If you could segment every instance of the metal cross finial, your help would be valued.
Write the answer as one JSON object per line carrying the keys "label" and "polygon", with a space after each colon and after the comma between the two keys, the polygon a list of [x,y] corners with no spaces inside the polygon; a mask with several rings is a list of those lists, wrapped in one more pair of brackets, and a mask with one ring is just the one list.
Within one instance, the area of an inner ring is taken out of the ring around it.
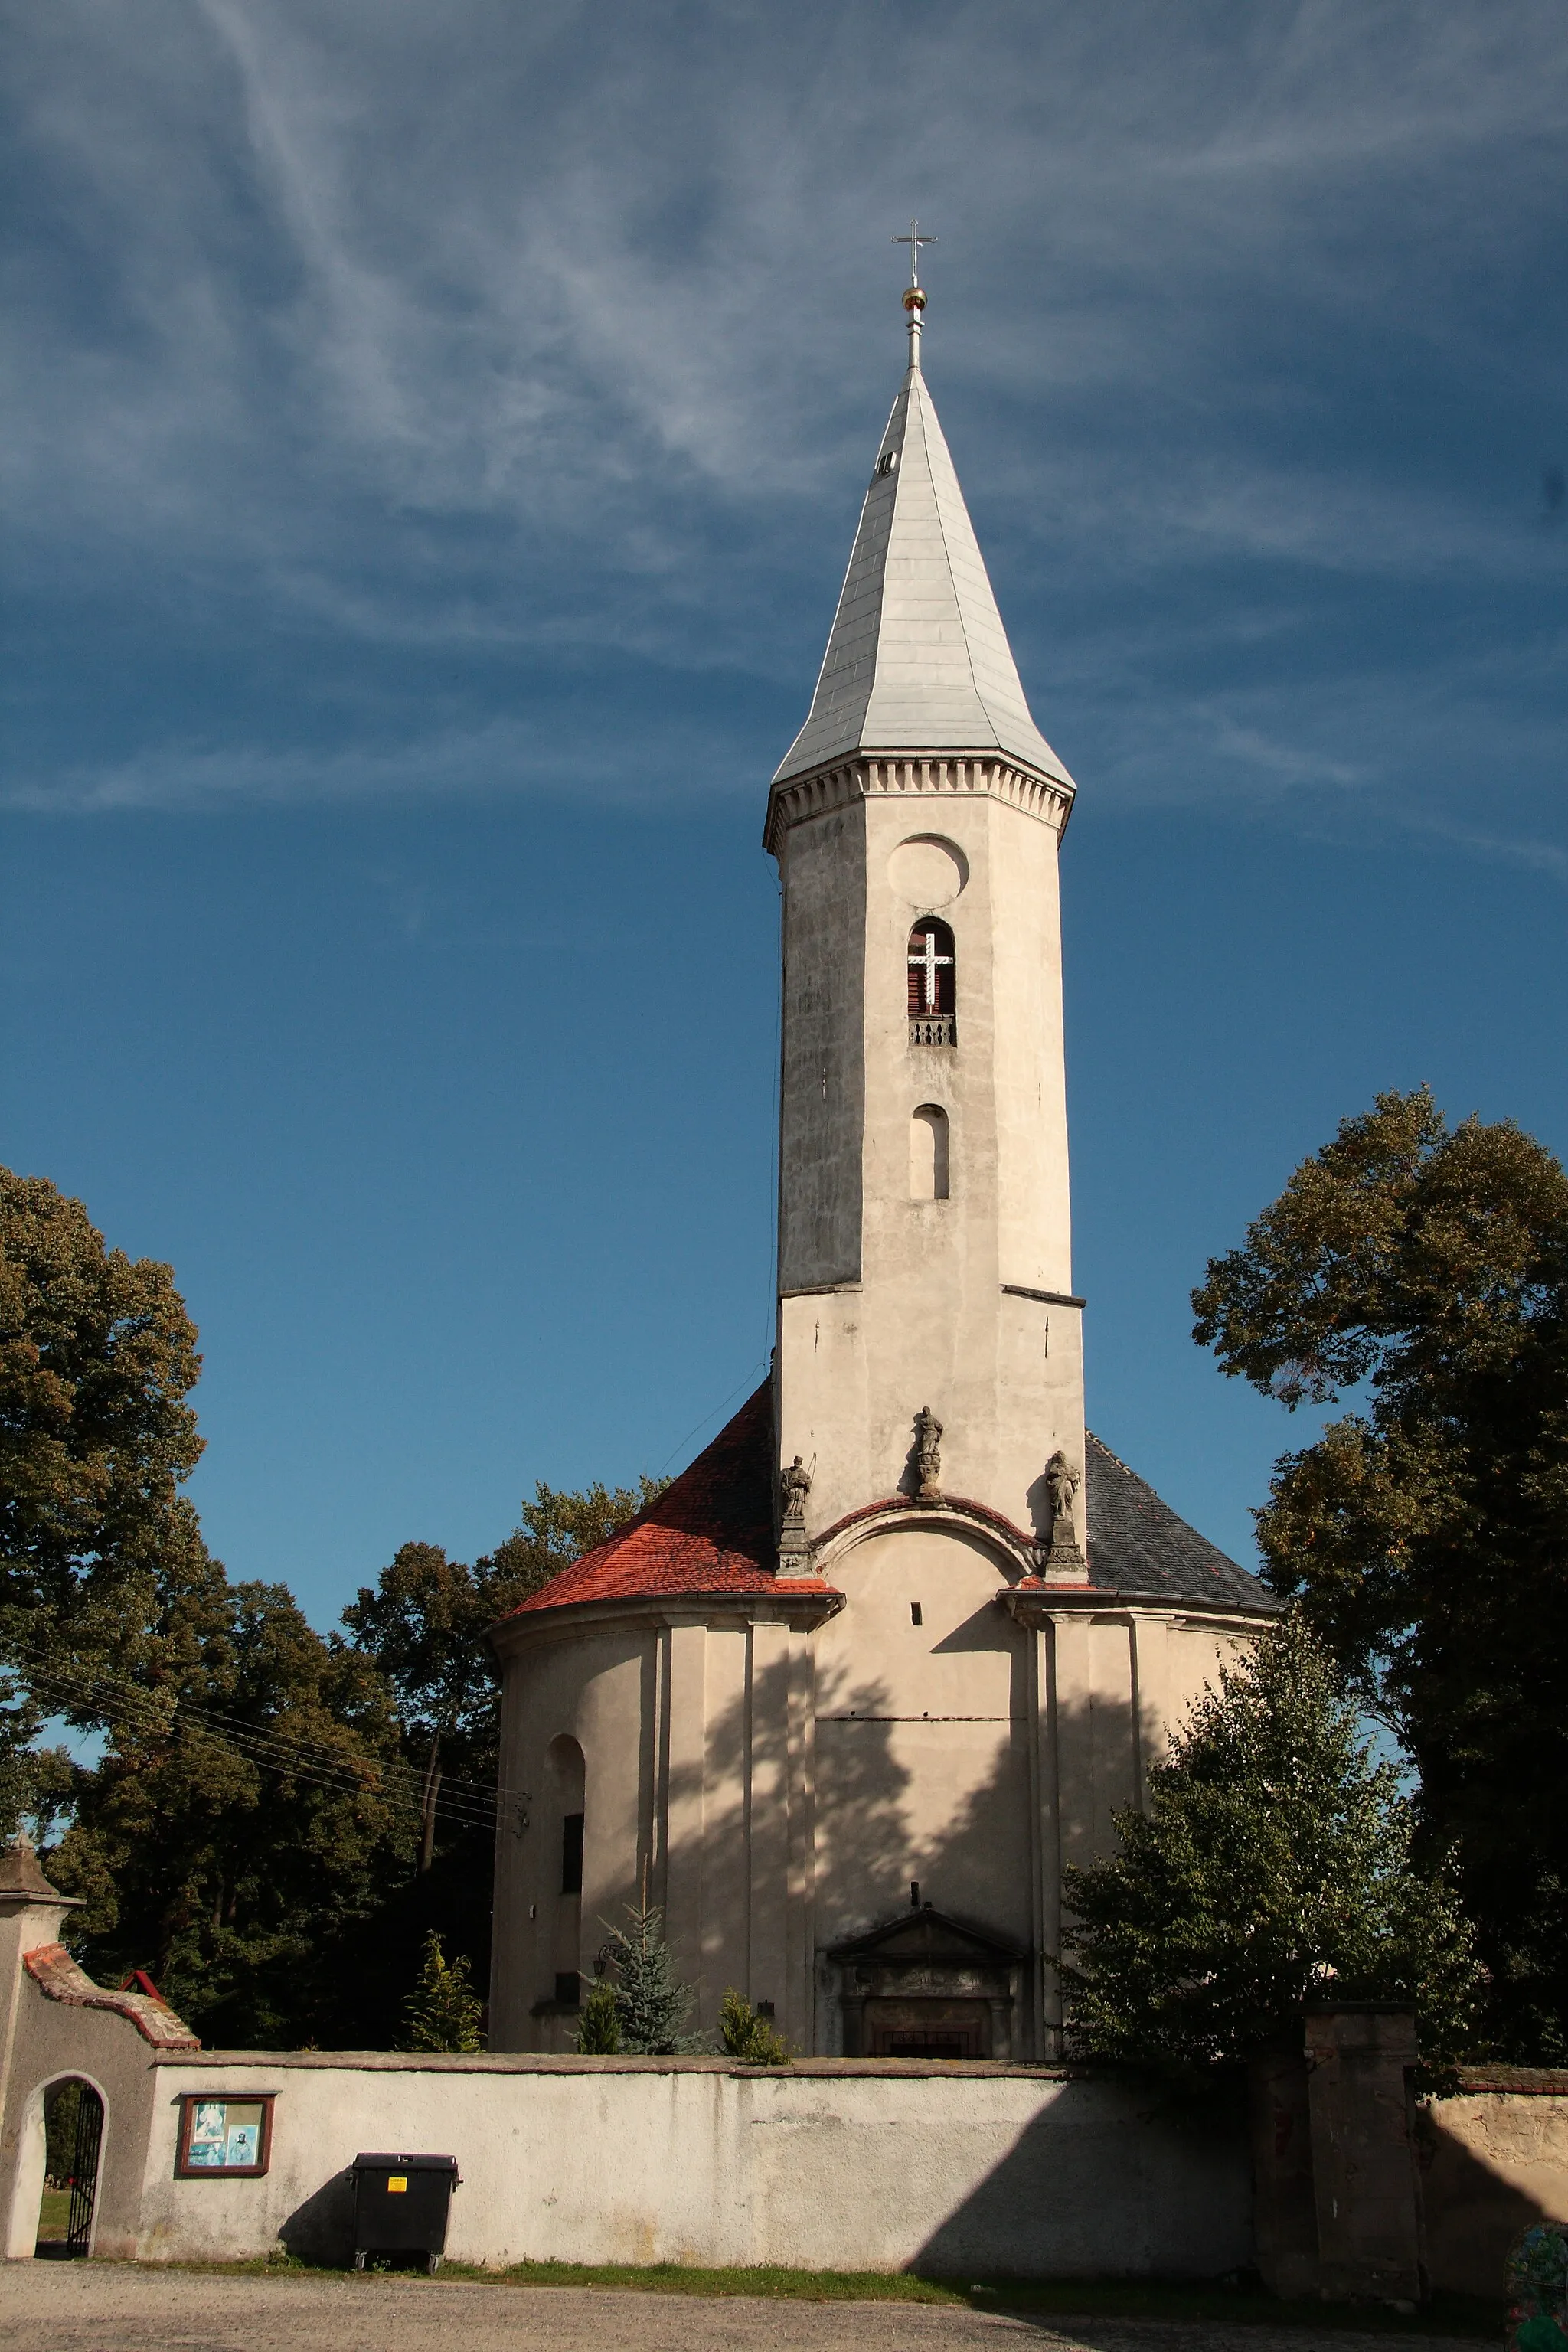
{"label": "metal cross finial", "polygon": [[921,248],[939,241],[934,236],[923,236],[919,232],[918,220],[912,218],[909,236],[895,236],[891,241],[910,246],[910,287],[919,287],[919,277],[918,258]]}

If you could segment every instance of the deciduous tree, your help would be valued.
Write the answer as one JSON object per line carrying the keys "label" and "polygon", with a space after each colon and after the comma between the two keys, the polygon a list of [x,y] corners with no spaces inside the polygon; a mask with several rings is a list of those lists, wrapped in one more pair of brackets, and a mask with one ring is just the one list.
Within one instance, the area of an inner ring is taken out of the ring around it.
{"label": "deciduous tree", "polygon": [[1213,1262],[1194,1298],[1198,1340],[1215,1349],[1223,1369],[1293,1409],[1352,1395],[1358,1409],[1329,1424],[1317,1443],[1281,1458],[1258,1525],[1270,1582],[1298,1603],[1415,1760],[1423,1850],[1430,1860],[1455,1846],[1459,1884],[1491,1975],[1486,2029],[1494,2053],[1529,2061],[1568,2061],[1568,1178],[1552,1153],[1511,1122],[1447,1124],[1427,1091],[1385,1094],[1298,1170],[1237,1249]]}
{"label": "deciduous tree", "polygon": [[[471,1568],[432,1545],[410,1544],[344,1613],[349,1641],[316,1633],[282,1586],[234,1585],[209,1554],[182,1485],[202,1451],[188,1395],[199,1369],[195,1333],[168,1267],[108,1249],[82,1207],[45,1181],[0,1172],[0,1832],[28,1814],[43,1832],[68,1823],[48,1861],[62,1888],[89,1898],[72,1930],[85,1962],[102,1977],[144,1967],[207,2040],[254,2042],[392,2041],[416,1952],[432,1928],[486,1962],[500,1688],[484,1629],[654,1497],[660,1486],[570,1492],[539,1485],[516,1532]],[[36,1742],[51,1714],[106,1741],[101,1759],[89,1767]]]}
{"label": "deciduous tree", "polygon": [[[201,1454],[195,1415],[185,1400],[199,1370],[195,1330],[166,1265],[109,1249],[80,1202],[62,1195],[50,1182],[0,1169],[0,1662],[79,1665],[85,1657],[121,1663],[141,1639],[160,1578],[187,1542],[191,1514],[178,1489]],[[10,1835],[21,1813],[46,1811],[62,1797],[66,1769],[58,1751],[38,1757],[33,1742],[50,1708],[36,1702],[26,1680],[0,1676],[0,1834]]]}
{"label": "deciduous tree", "polygon": [[347,1957],[356,1928],[368,1928],[412,1864],[416,1822],[410,1793],[399,1782],[391,1695],[369,1661],[314,1632],[283,1587],[231,1583],[210,1559],[199,1576],[194,1561],[137,1677],[98,1680],[78,1707],[103,1724],[109,1744],[100,1763],[76,1772],[71,1823],[49,1862],[57,1884],[89,1899],[72,1929],[90,1969],[109,1982],[141,1966],[205,2040],[237,2047],[363,2042],[367,2027]]}

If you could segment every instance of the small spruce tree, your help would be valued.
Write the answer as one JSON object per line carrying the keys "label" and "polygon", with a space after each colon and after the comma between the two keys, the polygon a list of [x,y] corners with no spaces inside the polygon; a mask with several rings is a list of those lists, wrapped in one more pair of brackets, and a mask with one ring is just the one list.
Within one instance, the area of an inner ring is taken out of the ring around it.
{"label": "small spruce tree", "polygon": [[607,1978],[602,1978],[594,1984],[583,2006],[575,2047],[580,2054],[617,2054],[622,2048],[621,2027],[616,1989]]}
{"label": "small spruce tree", "polygon": [[787,2045],[772,2022],[763,2016],[733,1988],[726,1989],[721,2008],[720,2031],[723,2051],[743,2063],[763,2066],[787,2065],[790,2062]]}
{"label": "small spruce tree", "polygon": [[642,1904],[627,1906],[627,1927],[608,1928],[607,1957],[614,1974],[620,2050],[627,2054],[658,2055],[689,2054],[707,2047],[704,2036],[685,2036],[680,2030],[693,2005],[694,1996],[679,1979],[663,1934],[662,1915],[657,1908]]}
{"label": "small spruce tree", "polygon": [[1149,1777],[1149,1810],[1118,1812],[1119,1854],[1062,1874],[1067,1920],[1060,1969],[1071,2048],[1085,2056],[1159,2063],[1186,2073],[1237,2060],[1297,2029],[1304,2001],[1313,1997],[1400,2000],[1415,2010],[1424,2057],[1438,2063],[1462,2050],[1481,1975],[1472,1951],[1472,1931],[1443,1882],[1412,1866],[1413,1812],[1391,1764],[1373,1759],[1330,1655],[1299,1618],[1289,1614],[1212,1687]]}
{"label": "small spruce tree", "polygon": [[464,1956],[447,1961],[438,1932],[432,1930],[427,1934],[417,1983],[405,2006],[405,2047],[414,2051],[471,2053],[482,2048],[480,2027],[483,2005],[469,1983],[469,1962]]}

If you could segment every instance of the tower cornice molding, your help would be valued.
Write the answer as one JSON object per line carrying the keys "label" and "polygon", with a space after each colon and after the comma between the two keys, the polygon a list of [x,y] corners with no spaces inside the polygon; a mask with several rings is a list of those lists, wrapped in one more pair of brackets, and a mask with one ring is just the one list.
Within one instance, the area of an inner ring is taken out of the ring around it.
{"label": "tower cornice molding", "polygon": [[998,799],[1050,826],[1059,836],[1065,829],[1074,799],[1074,788],[1061,780],[992,751],[905,751],[863,754],[829,763],[774,784],[770,794],[763,840],[766,850],[777,858],[784,834],[795,825],[858,801],[889,798],[943,800],[985,797]]}

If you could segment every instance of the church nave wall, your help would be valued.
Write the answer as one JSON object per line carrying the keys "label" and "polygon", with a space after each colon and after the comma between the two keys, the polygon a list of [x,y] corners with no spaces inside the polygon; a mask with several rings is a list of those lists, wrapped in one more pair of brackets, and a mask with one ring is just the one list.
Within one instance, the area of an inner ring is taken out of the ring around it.
{"label": "church nave wall", "polygon": [[[919,1526],[873,1536],[837,1559],[832,1573],[847,1605],[816,1634],[816,1944],[818,1953],[888,1923],[917,1900],[965,1919],[1023,1952],[1032,1945],[1029,1639],[994,1602],[1009,1573],[995,1551],[966,1529]],[[834,1995],[836,1969],[824,1971],[829,2002],[820,2021],[816,2046],[834,2053],[844,2046]]]}
{"label": "church nave wall", "polygon": [[[636,1894],[647,1848],[645,1790],[650,1782],[643,1730],[654,1661],[650,1640],[639,1628],[618,1628],[538,1643],[507,1665],[503,1698],[500,1781],[504,1794],[498,1833],[490,2047],[542,2051],[572,2047],[574,2017],[534,2013],[539,2005],[554,2009],[557,1977],[591,1972],[605,1917],[616,1921]],[[563,1820],[579,1807],[583,1814],[580,1893],[563,1892]],[[581,1783],[572,1780],[569,1750],[582,1752]]]}

